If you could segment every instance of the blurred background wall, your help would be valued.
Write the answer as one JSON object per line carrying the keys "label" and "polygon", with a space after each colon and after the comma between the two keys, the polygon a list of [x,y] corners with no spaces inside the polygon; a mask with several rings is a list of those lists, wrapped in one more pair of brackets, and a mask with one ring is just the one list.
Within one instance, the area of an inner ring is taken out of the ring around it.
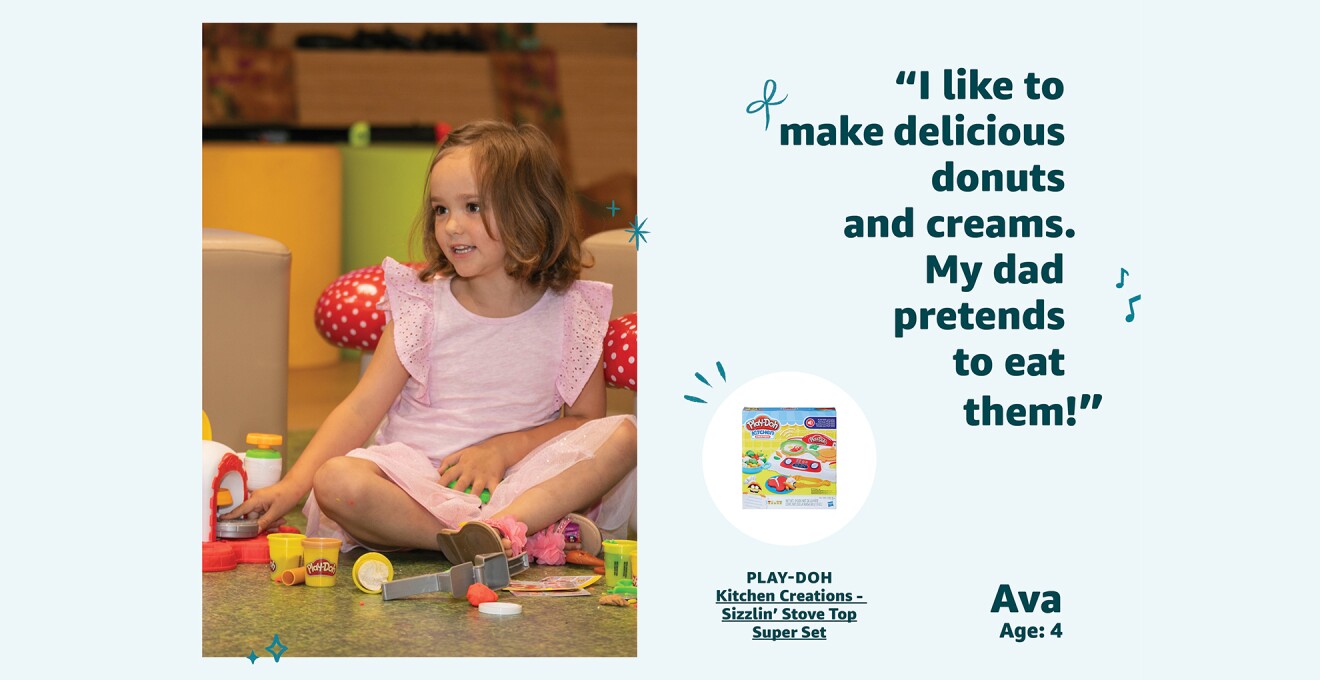
{"label": "blurred background wall", "polygon": [[473,120],[494,118],[539,125],[555,142],[577,199],[585,235],[626,226],[636,209],[636,26],[631,24],[207,24],[202,27],[203,226],[236,230],[275,238],[291,250],[289,350],[290,368],[322,366],[337,362],[341,352],[317,336],[311,316],[321,290],[342,272],[377,264],[387,255],[403,261],[420,259],[421,249],[410,236],[421,203],[427,165],[439,134]]}

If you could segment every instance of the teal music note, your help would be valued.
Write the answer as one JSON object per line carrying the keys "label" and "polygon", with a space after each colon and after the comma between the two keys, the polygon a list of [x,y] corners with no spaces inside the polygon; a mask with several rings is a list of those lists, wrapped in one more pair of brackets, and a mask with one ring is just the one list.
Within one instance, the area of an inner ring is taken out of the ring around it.
{"label": "teal music note", "polygon": [[1126,275],[1129,275],[1126,269],[1121,268],[1120,281],[1116,284],[1116,288],[1123,288]]}
{"label": "teal music note", "polygon": [[1137,295],[1129,299],[1129,304],[1130,312],[1126,316],[1126,321],[1130,323],[1130,322],[1134,321],[1135,315],[1135,311],[1134,302],[1141,300],[1141,295]]}

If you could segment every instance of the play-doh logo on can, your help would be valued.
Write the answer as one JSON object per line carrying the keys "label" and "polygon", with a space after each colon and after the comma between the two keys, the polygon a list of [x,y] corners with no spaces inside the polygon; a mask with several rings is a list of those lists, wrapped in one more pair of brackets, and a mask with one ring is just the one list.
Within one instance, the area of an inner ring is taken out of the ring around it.
{"label": "play-doh logo on can", "polygon": [[307,576],[335,576],[337,568],[336,563],[324,558],[319,558],[306,565]]}
{"label": "play-doh logo on can", "polygon": [[773,437],[776,431],[780,430],[780,422],[764,414],[760,414],[750,420],[746,421],[744,427],[750,432],[752,439],[769,439]]}

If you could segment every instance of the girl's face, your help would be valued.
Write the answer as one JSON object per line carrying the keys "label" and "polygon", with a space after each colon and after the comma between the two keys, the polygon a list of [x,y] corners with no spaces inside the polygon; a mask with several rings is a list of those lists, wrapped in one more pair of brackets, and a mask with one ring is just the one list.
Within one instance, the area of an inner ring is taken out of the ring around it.
{"label": "girl's face", "polygon": [[429,180],[429,200],[433,218],[436,239],[445,256],[454,267],[457,276],[470,279],[509,277],[505,271],[506,251],[499,239],[498,227],[492,215],[485,214],[491,234],[482,219],[482,214],[487,208],[480,195],[480,188],[474,172],[469,148],[461,147],[447,153],[432,167]]}

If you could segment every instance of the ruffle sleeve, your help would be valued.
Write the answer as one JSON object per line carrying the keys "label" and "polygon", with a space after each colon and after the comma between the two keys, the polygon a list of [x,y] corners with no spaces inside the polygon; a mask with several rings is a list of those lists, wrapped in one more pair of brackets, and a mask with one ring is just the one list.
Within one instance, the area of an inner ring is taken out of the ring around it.
{"label": "ruffle sleeve", "polygon": [[434,326],[435,281],[425,282],[418,279],[417,271],[386,256],[382,264],[386,287],[385,294],[376,308],[387,312],[387,321],[393,321],[393,338],[397,356],[415,382],[412,395],[423,404],[429,405],[428,385],[430,365],[429,359]]}
{"label": "ruffle sleeve", "polygon": [[565,294],[564,333],[561,366],[556,385],[558,393],[564,404],[573,404],[592,375],[600,361],[603,339],[608,326],[608,318],[612,305],[612,285],[594,281],[577,281]]}

